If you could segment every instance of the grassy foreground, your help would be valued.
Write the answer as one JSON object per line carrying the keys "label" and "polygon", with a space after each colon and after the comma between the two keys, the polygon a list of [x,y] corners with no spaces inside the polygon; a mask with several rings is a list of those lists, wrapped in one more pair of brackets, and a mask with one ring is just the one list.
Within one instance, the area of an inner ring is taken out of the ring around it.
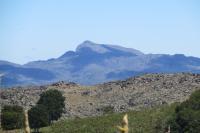
{"label": "grassy foreground", "polygon": [[[80,118],[64,120],[59,121],[48,127],[46,127],[39,130],[43,133],[116,133],[117,130],[116,130],[115,126],[122,124],[120,123],[124,114],[125,113],[115,113],[113,114],[108,114],[103,116],[86,118]],[[160,107],[149,109],[144,109],[140,111],[133,111],[127,112],[129,121],[129,133],[163,133],[163,128],[168,125],[165,125],[165,120],[173,114],[176,106],[177,106],[177,104],[173,104],[169,106],[167,105]],[[8,131],[2,131],[0,128],[0,133],[23,133],[23,129]]]}
{"label": "grassy foreground", "polygon": [[[125,113],[115,114],[117,113],[114,114],[109,114],[104,116],[87,118],[81,118],[83,119],[78,118],[71,120],[63,120],[56,123],[49,127],[48,127],[41,129],[42,132],[47,133],[115,133],[116,131],[115,125],[120,125],[121,120],[124,114]],[[134,111],[128,112],[129,126],[129,132],[132,133],[157,133],[161,132],[163,133],[163,129],[165,125],[165,122],[166,118],[173,114],[176,106],[176,104],[173,104],[169,106],[164,106],[157,108],[149,109],[145,109],[141,111]]]}

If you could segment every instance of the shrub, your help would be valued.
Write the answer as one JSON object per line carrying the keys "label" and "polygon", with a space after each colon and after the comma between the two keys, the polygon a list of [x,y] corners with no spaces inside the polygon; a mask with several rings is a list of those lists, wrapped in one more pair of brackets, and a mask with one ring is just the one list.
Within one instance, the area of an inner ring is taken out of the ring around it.
{"label": "shrub", "polygon": [[105,114],[109,114],[114,113],[114,107],[112,106],[106,106],[102,108],[103,113]]}
{"label": "shrub", "polygon": [[199,133],[200,129],[200,89],[192,94],[188,100],[182,103],[178,106],[176,108],[174,117],[170,120],[168,122],[171,126],[171,131],[175,133],[188,133],[190,132],[195,133]]}
{"label": "shrub", "polygon": [[3,130],[9,130],[22,128],[24,124],[22,123],[24,123],[24,119],[23,108],[20,106],[11,106],[7,105],[3,107],[1,111],[1,126]]}
{"label": "shrub", "polygon": [[61,115],[64,111],[65,105],[64,100],[65,102],[65,98],[63,97],[61,92],[57,90],[49,90],[45,92],[43,92],[40,96],[40,98],[37,104],[39,104],[45,106],[47,110],[49,120],[49,124],[54,120],[58,120],[61,116]]}
{"label": "shrub", "polygon": [[48,125],[48,113],[45,106],[41,105],[36,105],[35,107],[31,108],[28,112],[29,117],[29,121],[30,127],[34,129],[34,132],[39,132],[39,128],[44,127]]}

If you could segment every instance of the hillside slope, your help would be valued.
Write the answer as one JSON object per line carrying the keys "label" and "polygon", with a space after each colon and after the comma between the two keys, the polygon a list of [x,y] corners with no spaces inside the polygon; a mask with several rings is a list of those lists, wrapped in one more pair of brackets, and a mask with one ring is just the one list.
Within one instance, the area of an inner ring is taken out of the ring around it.
{"label": "hillside slope", "polygon": [[39,98],[39,94],[40,94],[47,89],[56,89],[61,90],[66,98],[65,102],[66,106],[65,114],[63,114],[63,117],[81,117],[96,116],[101,115],[107,110],[114,112],[124,112],[130,110],[139,110],[142,108],[149,108],[162,105],[169,104],[176,102],[181,102],[187,99],[193,91],[200,89],[200,74],[182,73],[176,74],[148,74],[141,76],[129,78],[130,79],[110,82],[93,86],[82,86],[72,83],[67,83],[61,82],[46,86],[42,86],[27,88],[20,88],[4,89],[0,90],[1,97],[0,102],[1,102],[1,106],[5,104],[16,104],[28,107],[32,106],[36,103]]}

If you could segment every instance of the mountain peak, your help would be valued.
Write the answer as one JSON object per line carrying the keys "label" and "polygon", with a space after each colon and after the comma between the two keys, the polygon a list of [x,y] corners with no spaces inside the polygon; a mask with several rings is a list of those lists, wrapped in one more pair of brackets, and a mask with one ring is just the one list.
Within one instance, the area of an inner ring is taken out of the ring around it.
{"label": "mountain peak", "polygon": [[122,46],[115,45],[105,44],[98,44],[88,40],[85,41],[79,45],[78,46],[76,49],[76,52],[79,52],[85,49],[89,49],[95,52],[103,54],[103,53],[112,52],[113,50],[117,50],[118,51],[130,53],[136,55],[143,55],[143,53],[135,49],[122,47]]}
{"label": "mountain peak", "polygon": [[87,48],[91,49],[91,50],[96,52],[99,53],[104,53],[109,52],[109,50],[103,47],[101,44],[97,44],[91,41],[87,40],[85,41],[79,45],[78,46],[76,49],[77,52],[81,51],[83,49]]}
{"label": "mountain peak", "polygon": [[82,42],[85,44],[95,44],[95,43],[89,40],[86,40]]}

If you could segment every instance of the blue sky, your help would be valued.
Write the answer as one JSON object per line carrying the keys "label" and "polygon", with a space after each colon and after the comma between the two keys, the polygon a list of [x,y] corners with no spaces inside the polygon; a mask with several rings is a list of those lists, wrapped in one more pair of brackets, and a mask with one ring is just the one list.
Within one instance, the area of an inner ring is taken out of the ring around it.
{"label": "blue sky", "polygon": [[126,0],[53,0],[0,0],[0,60],[6,60],[17,63],[23,64],[29,61],[42,59],[55,58],[63,54],[68,50],[75,50],[76,46],[85,40],[90,40],[99,43],[117,44],[126,47],[134,48],[146,53],[162,53],[169,54],[182,53],[187,55],[200,57],[200,0]]}

